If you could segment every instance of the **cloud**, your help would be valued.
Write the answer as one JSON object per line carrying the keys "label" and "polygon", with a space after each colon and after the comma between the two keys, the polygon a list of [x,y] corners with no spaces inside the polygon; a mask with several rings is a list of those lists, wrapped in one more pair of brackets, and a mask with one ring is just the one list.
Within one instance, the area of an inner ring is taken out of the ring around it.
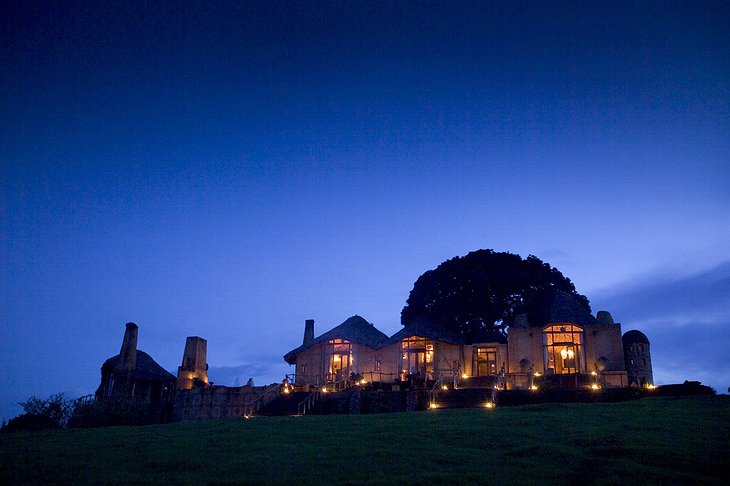
{"label": "cloud", "polygon": [[730,347],[730,262],[722,262],[714,267],[697,274],[681,276],[670,276],[668,272],[660,273],[593,294],[591,301],[595,309],[608,309],[616,320],[622,322],[622,330],[640,329],[647,335],[651,343],[653,369],[656,383],[674,383],[686,380],[698,380],[711,386],[721,393],[727,393],[730,382],[730,365],[727,358]]}
{"label": "cloud", "polygon": [[244,385],[249,378],[253,378],[255,385],[261,385],[281,382],[285,374],[293,372],[284,362],[282,358],[269,356],[253,361],[249,361],[236,365],[230,366],[210,367],[208,373],[210,381],[220,385],[234,386],[238,378],[239,385]]}
{"label": "cloud", "polygon": [[648,323],[665,323],[675,325],[695,324],[697,322],[723,324],[730,314],[730,260],[701,273],[686,276],[674,277],[662,272],[637,281],[627,283],[594,293],[591,299],[593,304],[600,304],[601,308],[609,309],[613,316],[619,320]]}

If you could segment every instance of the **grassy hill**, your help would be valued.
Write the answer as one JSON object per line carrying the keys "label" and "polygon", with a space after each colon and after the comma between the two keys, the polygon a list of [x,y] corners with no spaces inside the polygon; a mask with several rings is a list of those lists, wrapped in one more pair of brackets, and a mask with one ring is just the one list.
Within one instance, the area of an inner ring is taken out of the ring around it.
{"label": "grassy hill", "polygon": [[264,417],[140,427],[117,427],[88,430],[81,429],[0,435],[0,484],[35,483],[161,483],[184,484],[233,483],[256,484],[514,484],[537,483],[581,484],[588,483],[684,483],[727,484],[730,472],[730,396],[680,398],[650,398],[628,402],[599,404],[550,404],[488,409],[438,410],[397,414],[346,416]]}

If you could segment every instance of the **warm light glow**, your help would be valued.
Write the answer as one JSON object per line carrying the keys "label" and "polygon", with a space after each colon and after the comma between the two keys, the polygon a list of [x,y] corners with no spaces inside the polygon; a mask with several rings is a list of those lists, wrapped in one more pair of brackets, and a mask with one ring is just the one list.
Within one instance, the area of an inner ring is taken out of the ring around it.
{"label": "warm light glow", "polygon": [[534,391],[538,390],[538,387],[536,385],[532,385],[530,388],[530,390]]}
{"label": "warm light glow", "polygon": [[363,379],[360,381],[360,385],[364,385],[368,383],[367,382],[365,379]]}
{"label": "warm light glow", "polygon": [[560,352],[561,358],[565,360],[567,357],[568,353],[566,348],[563,348]]}
{"label": "warm light glow", "polygon": [[569,359],[573,359],[574,357],[574,352],[571,348],[570,350],[568,350],[567,354]]}
{"label": "warm light glow", "polygon": [[541,376],[539,372],[535,372],[534,375],[536,377],[537,377]]}
{"label": "warm light glow", "polygon": [[462,373],[462,379],[466,379],[469,378],[469,374],[468,376],[465,372],[463,375]]}
{"label": "warm light glow", "polygon": [[596,371],[592,371],[591,374],[593,376],[597,376],[597,375]]}
{"label": "warm light glow", "polygon": [[656,386],[651,384],[647,384],[646,387],[647,389],[652,390],[656,389]]}
{"label": "warm light glow", "polygon": [[485,408],[494,408],[495,404],[491,402],[487,402],[485,405]]}
{"label": "warm light glow", "polygon": [[436,403],[435,402],[431,402],[429,406],[430,409],[436,409],[438,407]]}
{"label": "warm light glow", "polygon": [[446,385],[442,385],[442,390],[444,390],[444,391],[448,390],[448,386]]}
{"label": "warm light glow", "polygon": [[323,393],[327,393],[328,391],[326,387],[323,387],[321,391]]}
{"label": "warm light glow", "polygon": [[594,384],[591,385],[591,389],[596,390],[597,390],[601,387],[599,385],[594,383]]}
{"label": "warm light glow", "polygon": [[283,392],[287,394],[290,393],[289,389],[287,388],[289,387],[284,387]]}

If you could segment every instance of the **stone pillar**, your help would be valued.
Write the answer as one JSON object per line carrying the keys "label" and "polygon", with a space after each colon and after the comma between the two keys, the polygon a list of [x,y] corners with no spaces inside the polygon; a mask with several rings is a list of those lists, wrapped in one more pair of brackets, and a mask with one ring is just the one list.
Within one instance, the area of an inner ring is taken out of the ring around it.
{"label": "stone pillar", "polygon": [[187,337],[181,366],[178,369],[178,376],[177,389],[191,389],[194,381],[196,378],[204,383],[208,383],[208,379],[207,372],[208,368],[207,363],[207,340],[196,336]]}

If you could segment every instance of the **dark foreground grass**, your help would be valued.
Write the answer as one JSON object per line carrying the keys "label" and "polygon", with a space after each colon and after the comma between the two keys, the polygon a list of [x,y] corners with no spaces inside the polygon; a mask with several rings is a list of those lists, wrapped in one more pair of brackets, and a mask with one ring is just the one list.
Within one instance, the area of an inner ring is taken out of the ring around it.
{"label": "dark foreground grass", "polygon": [[551,483],[566,484],[706,483],[727,484],[730,476],[730,396],[648,399],[612,404],[550,404],[489,409],[448,410],[380,415],[283,417],[212,421],[154,426],[52,431],[0,435],[0,484],[45,483],[289,484],[499,484]]}

